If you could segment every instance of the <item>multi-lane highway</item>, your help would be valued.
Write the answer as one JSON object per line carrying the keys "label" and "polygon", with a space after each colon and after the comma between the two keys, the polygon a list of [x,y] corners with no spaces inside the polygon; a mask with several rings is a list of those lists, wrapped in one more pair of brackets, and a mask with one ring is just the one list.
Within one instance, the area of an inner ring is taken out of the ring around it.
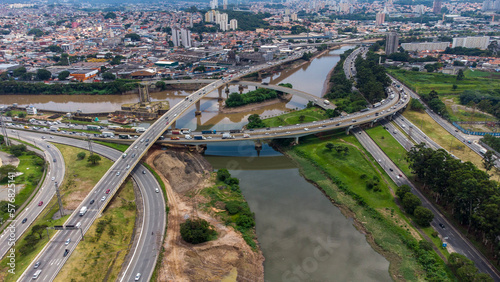
{"label": "multi-lane highway", "polygon": [[[160,187],[154,176],[143,165],[137,165],[131,173],[140,190],[143,201],[141,213],[144,219],[139,227],[141,231],[139,236],[131,250],[133,254],[129,263],[120,277],[122,281],[131,281],[136,274],[141,271],[143,279],[148,279],[152,273],[162,243],[166,220],[165,205],[161,192],[157,193],[155,189]],[[38,269],[43,270],[38,280],[47,281],[53,280],[69,256],[63,256],[66,249],[71,253],[76,247],[81,238],[80,230],[64,230],[55,234],[39,256],[32,262],[19,281],[29,281],[34,271],[33,264],[38,261],[42,262]],[[106,194],[107,189],[113,189],[113,185],[106,183],[106,185],[96,186],[81,204],[77,211],[83,206],[89,207],[87,213],[81,217],[75,213],[68,220],[65,225],[77,225],[80,221],[82,230],[86,232],[95,218],[102,210],[106,202],[111,199],[112,193]],[[95,152],[113,160],[121,159],[122,153],[112,148],[93,143],[92,148]],[[49,141],[88,149],[88,142],[57,136]],[[33,140],[40,144],[42,134],[33,132],[21,132],[22,137],[27,140]],[[64,163],[62,159],[56,163],[62,164],[64,170]],[[67,239],[71,240],[70,244],[64,245]],[[106,201],[101,201],[102,197],[106,197]],[[90,204],[91,199],[94,203]]]}

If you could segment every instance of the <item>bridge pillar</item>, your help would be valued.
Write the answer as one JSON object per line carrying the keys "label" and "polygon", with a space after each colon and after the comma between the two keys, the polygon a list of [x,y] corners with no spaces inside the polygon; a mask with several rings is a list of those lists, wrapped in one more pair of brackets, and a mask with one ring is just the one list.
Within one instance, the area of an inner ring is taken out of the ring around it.
{"label": "bridge pillar", "polygon": [[295,138],[295,142],[298,146],[299,142],[299,138],[297,135]]}
{"label": "bridge pillar", "polygon": [[349,135],[350,130],[354,127],[352,125],[346,128],[346,135]]}
{"label": "bridge pillar", "polygon": [[244,85],[239,85],[238,88],[240,94],[243,94],[244,87],[242,86]]}
{"label": "bridge pillar", "polygon": [[219,96],[218,97],[218,101],[222,101],[223,100],[222,93],[222,89],[220,88],[218,88],[218,92]]}
{"label": "bridge pillar", "polygon": [[257,72],[258,76],[258,79],[261,80],[262,80],[262,75],[261,71],[259,71]]}
{"label": "bridge pillar", "polygon": [[199,100],[195,103],[196,107],[195,116],[200,115],[201,115],[200,104],[201,104],[200,101],[202,100]]}
{"label": "bridge pillar", "polygon": [[175,129],[176,127],[176,121],[173,121],[172,125],[171,123],[171,130]]}

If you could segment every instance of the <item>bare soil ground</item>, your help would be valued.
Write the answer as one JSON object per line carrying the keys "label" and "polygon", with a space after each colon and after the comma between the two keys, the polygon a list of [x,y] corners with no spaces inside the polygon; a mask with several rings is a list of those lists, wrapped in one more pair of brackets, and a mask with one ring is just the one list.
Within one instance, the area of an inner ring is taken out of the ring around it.
{"label": "bare soil ground", "polygon": [[[201,189],[213,185],[212,167],[200,154],[179,148],[170,148],[166,151],[151,151],[146,160],[159,174],[166,186],[169,207],[168,224],[164,245],[165,249],[165,255],[159,273],[158,281],[264,281],[263,274],[263,265],[264,257],[260,251],[254,252],[243,239],[240,234],[230,227],[226,227],[219,219],[198,209],[198,204],[207,201],[204,197],[198,194]],[[180,224],[190,217],[200,217],[210,222],[215,228],[218,233],[218,239],[197,245],[189,244],[182,240],[180,233]]]}

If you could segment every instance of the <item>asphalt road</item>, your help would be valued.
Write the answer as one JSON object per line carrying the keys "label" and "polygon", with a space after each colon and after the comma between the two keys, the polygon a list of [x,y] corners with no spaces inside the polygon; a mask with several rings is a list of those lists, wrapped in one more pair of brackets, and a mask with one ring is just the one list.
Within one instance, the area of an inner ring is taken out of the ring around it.
{"label": "asphalt road", "polygon": [[[132,248],[133,256],[125,271],[121,276],[121,281],[131,281],[139,271],[145,281],[150,277],[154,269],[155,263],[160,249],[166,222],[165,205],[161,192],[157,193],[155,189],[160,187],[154,176],[143,165],[139,165],[132,170],[132,176],[140,189],[143,200],[143,211],[144,219],[140,226],[141,230],[137,243]],[[20,281],[29,281],[34,272],[33,263],[40,260],[42,273],[38,279],[44,281],[52,281],[57,275],[69,256],[63,257],[66,248],[71,253],[76,247],[81,238],[80,230],[63,230],[56,233],[44,249],[31,264],[20,279]],[[65,225],[75,225],[80,221],[82,230],[85,233],[93,222],[104,206],[111,198],[115,191],[106,194],[107,189],[117,189],[110,183],[105,182],[97,185],[89,194],[74,214],[66,221]],[[113,160],[121,159],[122,153],[109,147],[98,144],[92,144],[92,148],[95,152]],[[88,142],[57,136],[49,141],[88,149]],[[41,139],[42,134],[31,132],[22,132],[29,139],[34,139],[38,143]],[[77,214],[80,208],[84,205],[88,207],[87,213],[81,217]],[[70,244],[64,245],[67,239],[71,240]],[[104,201],[100,201],[103,197],[107,197]],[[88,203],[92,200],[96,201],[92,204]],[[64,164],[62,159],[58,164]]]}

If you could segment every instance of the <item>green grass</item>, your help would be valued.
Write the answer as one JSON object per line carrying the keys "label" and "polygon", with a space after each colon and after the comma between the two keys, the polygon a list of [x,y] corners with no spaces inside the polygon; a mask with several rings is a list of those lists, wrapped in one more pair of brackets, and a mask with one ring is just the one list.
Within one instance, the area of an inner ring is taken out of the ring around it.
{"label": "green grass", "polygon": [[412,176],[411,171],[409,167],[409,163],[405,159],[406,155],[406,151],[398,141],[392,137],[392,135],[385,129],[381,126],[378,126],[365,130],[368,134],[396,165],[397,167],[401,169],[406,176],[410,177]]}
{"label": "green grass", "polygon": [[[323,109],[313,107],[315,108],[308,108],[301,110],[292,112],[275,117],[269,118],[263,120],[266,126],[271,127],[276,127],[280,126],[291,125],[299,123],[305,123],[315,121],[323,120],[328,118],[328,117]],[[304,120],[299,122],[300,116],[304,116]]]}
{"label": "green grass", "polygon": [[[24,187],[15,197],[14,204],[18,207],[25,203],[36,188],[39,182],[44,179],[44,166],[45,162],[42,158],[37,155],[33,154],[26,154],[26,151],[23,155],[18,157],[20,162],[17,168],[18,171],[24,173],[19,176],[14,178],[14,183],[17,191],[21,187],[19,186],[24,185]],[[2,220],[3,222],[9,218],[9,214],[7,213],[3,215]],[[8,178],[4,178],[0,184],[4,185],[8,183]]]}
{"label": "green grass", "polygon": [[[421,238],[409,222],[409,220],[400,210],[389,191],[389,187],[395,189],[395,184],[388,179],[389,186],[380,181],[381,193],[366,188],[365,184],[361,179],[362,174],[389,179],[387,175],[383,173],[378,165],[366,152],[353,136],[347,136],[339,132],[333,134],[331,139],[322,135],[322,141],[311,137],[301,139],[301,144],[285,152],[299,163],[302,172],[305,177],[315,183],[336,203],[347,208],[355,214],[358,219],[373,237],[374,248],[385,256],[391,262],[390,269],[391,277],[396,280],[422,280],[425,276],[422,266],[416,261],[414,253],[403,243],[410,238]],[[340,144],[346,144],[342,140],[351,143],[356,146],[350,145],[349,155],[345,156],[327,150],[325,146],[328,142]],[[383,136],[388,133],[381,129],[374,129],[369,133],[375,136]],[[388,141],[385,147],[396,146],[394,138],[393,141]],[[365,152],[369,156],[368,158],[361,152]],[[375,170],[375,166],[379,168],[379,172]],[[398,143],[400,150],[404,150]],[[434,243],[439,245],[440,241]]]}
{"label": "green grass", "polygon": [[[439,95],[448,94],[459,95],[465,90],[477,90],[481,91],[492,90],[500,88],[500,77],[491,78],[480,75],[466,73],[465,79],[458,81],[456,79],[456,75],[448,75],[440,73],[432,73],[402,70],[398,69],[387,69],[389,73],[408,86],[419,93],[428,93],[432,90],[436,90]],[[458,86],[456,90],[453,90],[452,87],[454,84]]]}
{"label": "green grass", "polygon": [[122,152],[125,152],[128,148],[130,145],[115,143],[94,140],[93,142],[96,143],[110,147],[118,150]]}
{"label": "green grass", "polygon": [[102,126],[103,124],[99,122],[92,122],[82,121],[70,119],[63,119],[63,121],[61,122],[68,123],[76,124],[87,125],[97,125]]}
{"label": "green grass", "polygon": [[[469,108],[464,109],[460,104],[459,97],[454,95],[441,95],[440,98],[445,104],[447,111],[450,115],[450,119],[453,121],[480,121],[484,122],[485,120],[490,121],[497,121],[498,119],[491,115],[482,113],[478,110],[474,112]],[[462,127],[467,128],[467,124],[463,124]]]}
{"label": "green grass", "polygon": [[467,69],[464,73],[465,77],[468,78],[473,78],[484,77],[489,78],[500,79],[500,74],[491,72],[479,71],[477,70],[473,71],[469,69]]}

